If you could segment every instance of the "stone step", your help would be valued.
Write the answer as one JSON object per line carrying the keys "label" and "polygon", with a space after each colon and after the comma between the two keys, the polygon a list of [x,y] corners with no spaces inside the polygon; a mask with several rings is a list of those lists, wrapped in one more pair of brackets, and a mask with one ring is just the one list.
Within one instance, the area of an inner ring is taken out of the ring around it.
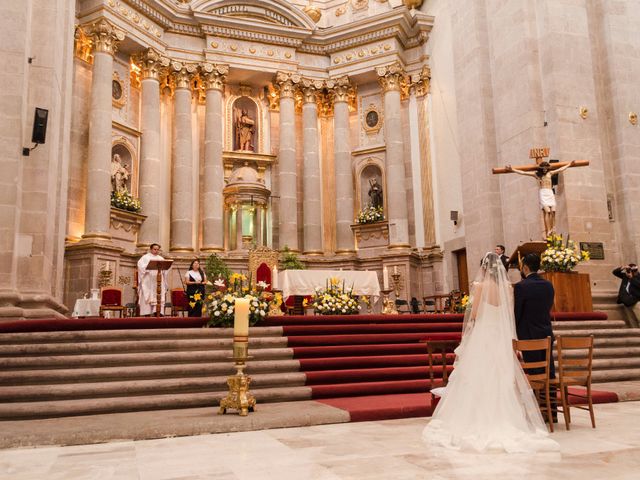
{"label": "stone step", "polygon": [[[640,343],[636,346],[616,348],[618,347],[594,347],[593,358],[608,358],[629,357],[631,358],[636,357],[640,358]],[[586,351],[577,350],[573,350],[565,353],[568,358],[583,356],[586,354]],[[556,352],[554,352],[554,357],[557,357]]]}
{"label": "stone step", "polygon": [[[161,395],[175,393],[200,393],[204,392],[223,393],[228,390],[227,381],[232,372],[227,375],[190,378],[119,381],[54,385],[6,386],[0,387],[0,402],[51,401],[95,398],[110,397],[108,398],[120,397],[154,395]],[[274,387],[289,387],[304,386],[306,377],[303,373],[288,373],[258,374],[251,377],[251,389]]]}
{"label": "stone step", "polygon": [[595,337],[621,337],[625,336],[636,337],[640,337],[640,328],[603,328],[599,329],[595,329],[591,332],[580,329],[572,329],[562,330],[556,334],[571,336],[584,336],[593,333]]}
{"label": "stone step", "polygon": [[[188,408],[211,407],[211,415],[217,414],[219,401],[226,396],[227,392],[203,392],[195,393],[173,394],[72,400],[21,402],[0,404],[0,419],[9,420],[97,414],[149,410],[158,410],[178,408]],[[258,402],[257,409],[261,403],[306,400],[311,400],[311,389],[307,387],[294,387],[276,388],[250,389]]]}
{"label": "stone step", "polygon": [[640,368],[626,368],[624,369],[599,370],[592,372],[592,381],[594,384],[593,388],[598,389],[597,383],[620,381],[640,380]]}
{"label": "stone step", "polygon": [[640,358],[594,358],[592,364],[593,371],[603,370],[618,369],[633,369],[640,368]]}
{"label": "stone step", "polygon": [[[22,344],[12,345],[8,344],[0,345],[0,362],[2,357],[66,355],[81,355],[86,354],[154,352],[165,351],[210,351],[223,350],[228,353],[232,348],[233,339],[229,338],[195,339],[174,339],[123,341],[94,342]],[[249,343],[249,349],[278,348],[283,348],[287,346],[287,339],[283,337],[252,337]]]}
{"label": "stone step", "polygon": [[[228,361],[222,363],[198,363],[192,364],[127,366],[94,368],[21,370],[0,372],[0,385],[28,385],[78,383],[103,381],[126,380],[163,379],[190,377],[201,377],[230,374],[235,371],[232,362]],[[248,374],[299,372],[299,362],[295,360],[263,360],[261,361],[251,361],[244,372]]]}
{"label": "stone step", "polygon": [[572,321],[558,321],[552,322],[553,330],[555,331],[570,330],[577,330],[581,329],[590,330],[608,329],[627,328],[627,323],[623,320],[613,320],[609,319],[607,320]]}
{"label": "stone step", "polygon": [[[66,343],[87,342],[100,342],[136,340],[148,340],[226,338],[233,338],[233,328],[224,328],[212,327],[210,328],[134,329],[130,330],[94,330],[70,331],[15,333],[1,333],[0,338],[0,344]],[[280,337],[283,333],[282,327],[249,327],[249,337]]]}
{"label": "stone step", "polygon": [[[122,365],[146,365],[200,363],[210,363],[228,361],[231,352],[222,350],[212,351],[206,351],[133,353],[111,354],[65,355],[54,356],[6,357],[0,359],[0,371],[23,369],[56,368],[73,368],[104,367]],[[263,349],[249,350],[249,354],[253,357],[253,361],[260,360],[284,360],[293,358],[293,351],[289,348],[268,348]]]}

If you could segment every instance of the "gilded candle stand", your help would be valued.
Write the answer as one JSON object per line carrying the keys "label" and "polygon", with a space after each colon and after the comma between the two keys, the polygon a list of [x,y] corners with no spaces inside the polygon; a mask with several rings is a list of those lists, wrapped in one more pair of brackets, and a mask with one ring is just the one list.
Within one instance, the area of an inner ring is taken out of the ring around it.
{"label": "gilded candle stand", "polygon": [[245,369],[247,360],[252,357],[248,357],[248,337],[234,337],[233,348],[233,359],[235,363],[236,374],[228,378],[227,382],[229,389],[228,395],[220,401],[220,406],[218,414],[226,414],[228,409],[233,409],[237,410],[240,416],[247,416],[249,411],[255,412],[256,400],[249,390],[249,386],[252,378],[244,374],[243,370]]}
{"label": "gilded candle stand", "polygon": [[390,289],[381,290],[382,298],[382,311],[381,313],[386,315],[390,314],[394,315],[399,313],[398,312],[395,305],[395,301],[391,300],[389,297],[390,293],[394,290]]}

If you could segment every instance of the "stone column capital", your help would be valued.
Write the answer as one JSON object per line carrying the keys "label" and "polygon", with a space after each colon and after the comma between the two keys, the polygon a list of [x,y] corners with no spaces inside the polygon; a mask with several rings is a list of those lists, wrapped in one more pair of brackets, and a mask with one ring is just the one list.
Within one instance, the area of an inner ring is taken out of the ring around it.
{"label": "stone column capital", "polygon": [[195,64],[178,61],[172,61],[170,64],[170,71],[175,81],[176,89],[191,89],[191,81],[194,76],[197,72],[197,65]]}
{"label": "stone column capital", "polygon": [[326,82],[327,90],[332,94],[334,103],[343,102],[349,102],[351,97],[355,92],[355,88],[351,83],[347,75],[335,79],[331,79]]}
{"label": "stone column capital", "polygon": [[280,98],[294,98],[295,94],[295,87],[301,82],[302,78],[299,74],[295,73],[285,72],[277,72],[275,82],[279,88]]}
{"label": "stone column capital", "polygon": [[324,86],[324,82],[320,80],[310,79],[304,78],[300,83],[300,89],[303,94],[303,103],[316,103],[318,100],[318,93],[322,90]]}
{"label": "stone column capital", "polygon": [[106,53],[113,56],[117,50],[118,43],[125,39],[125,32],[110,22],[103,18],[102,18],[85,27],[85,32],[91,39],[93,44],[94,52],[99,52]]}
{"label": "stone column capital", "polygon": [[390,65],[375,68],[378,76],[378,80],[384,92],[395,91],[402,91],[407,84],[407,76],[402,66],[397,62]]}
{"label": "stone column capital", "polygon": [[227,73],[229,72],[229,66],[224,64],[216,64],[207,62],[203,62],[199,64],[200,71],[200,75],[204,82],[205,90],[209,90],[213,89],[223,91]]}
{"label": "stone column capital", "polygon": [[411,76],[410,86],[413,90],[417,96],[423,96],[430,93],[430,80],[431,76],[429,67],[425,65],[420,72]]}
{"label": "stone column capital", "polygon": [[142,79],[154,79],[159,81],[161,73],[166,70],[169,65],[170,61],[168,57],[164,56],[154,48],[149,48],[144,51],[132,56],[132,61],[141,69]]}

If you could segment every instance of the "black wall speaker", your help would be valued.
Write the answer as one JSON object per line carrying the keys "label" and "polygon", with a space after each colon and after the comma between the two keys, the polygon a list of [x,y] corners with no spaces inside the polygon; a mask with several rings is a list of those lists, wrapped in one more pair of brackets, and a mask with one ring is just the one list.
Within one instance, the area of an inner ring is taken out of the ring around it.
{"label": "black wall speaker", "polygon": [[48,115],[48,110],[40,108],[36,108],[35,110],[33,127],[32,136],[32,142],[36,144],[45,144]]}

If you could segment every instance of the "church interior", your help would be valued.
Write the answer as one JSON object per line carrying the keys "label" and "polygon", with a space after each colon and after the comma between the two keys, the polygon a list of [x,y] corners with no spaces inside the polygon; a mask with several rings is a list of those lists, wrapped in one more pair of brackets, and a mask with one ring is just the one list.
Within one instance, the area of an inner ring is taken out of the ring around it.
{"label": "church interior", "polygon": [[[380,470],[366,467],[362,451],[354,471],[330,456],[311,456],[285,473],[272,459],[334,440],[343,433],[373,443],[385,441],[366,430],[367,422],[420,439],[415,425],[433,415],[439,400],[431,389],[446,386],[473,302],[473,292],[487,252],[497,252],[511,285],[520,281],[525,255],[540,255],[542,276],[555,290],[551,314],[554,336],[592,340],[572,353],[574,359],[588,351],[589,379],[559,395],[574,419],[561,418],[550,435],[560,443],[563,455],[539,466],[505,463],[504,470],[550,475],[552,468],[603,474],[596,463],[606,449],[585,449],[596,431],[610,448],[620,479],[636,464],[622,453],[640,448],[624,422],[640,401],[640,292],[634,293],[640,250],[639,88],[640,11],[636,1],[466,0],[26,0],[0,5],[0,55],[6,62],[4,93],[0,96],[0,192],[0,431],[0,478],[50,478],[65,471],[61,449],[50,469],[34,470],[11,453],[32,446],[130,442],[183,435],[216,446],[215,434],[234,432],[234,441],[270,445],[264,471],[236,467],[243,457],[198,471],[186,466],[159,472],[139,459],[110,478],[292,478],[315,471],[319,478],[387,478],[396,460],[406,478],[419,478],[438,464],[410,460],[428,450],[399,443],[395,460],[380,453]],[[464,461],[444,458],[445,478],[466,478]],[[186,286],[195,259],[201,263],[200,290]],[[581,406],[584,387],[591,411],[585,414],[568,405]],[[550,355],[560,369],[562,354],[556,343]],[[238,320],[245,295],[249,295],[245,320]],[[159,411],[165,420],[150,426]]]}

